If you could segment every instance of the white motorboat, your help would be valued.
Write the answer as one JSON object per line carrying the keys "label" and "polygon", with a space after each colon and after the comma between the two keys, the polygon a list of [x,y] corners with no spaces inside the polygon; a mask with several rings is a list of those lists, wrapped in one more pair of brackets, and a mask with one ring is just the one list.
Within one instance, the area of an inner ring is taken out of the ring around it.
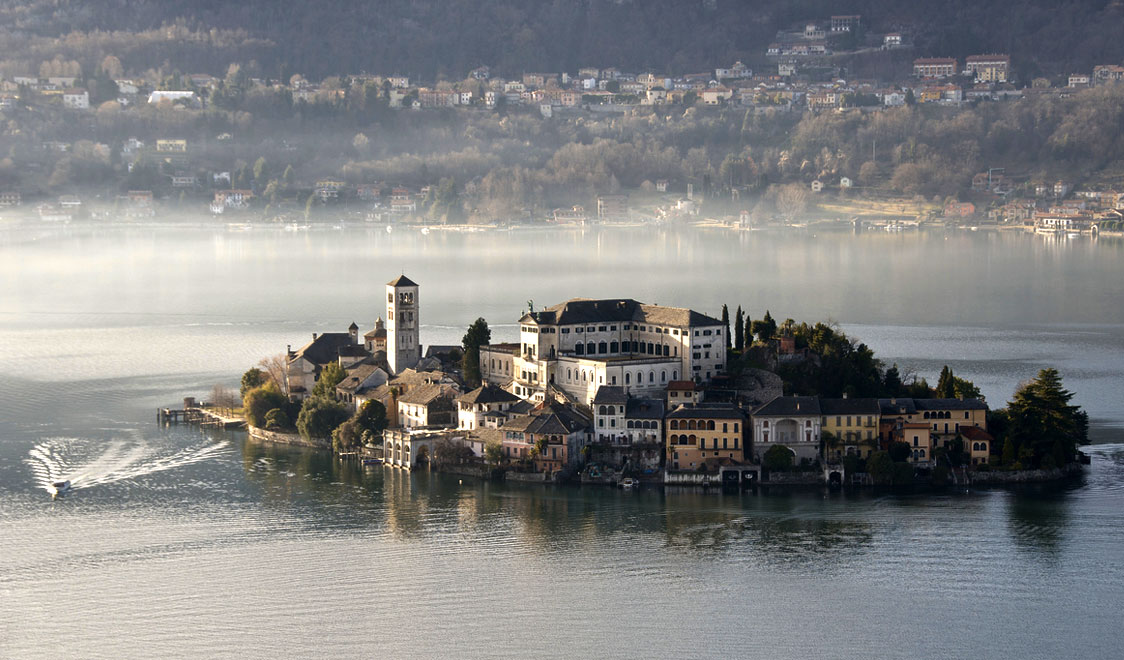
{"label": "white motorboat", "polygon": [[53,482],[48,489],[53,499],[59,498],[69,494],[72,489],[71,481],[67,480],[59,481]]}

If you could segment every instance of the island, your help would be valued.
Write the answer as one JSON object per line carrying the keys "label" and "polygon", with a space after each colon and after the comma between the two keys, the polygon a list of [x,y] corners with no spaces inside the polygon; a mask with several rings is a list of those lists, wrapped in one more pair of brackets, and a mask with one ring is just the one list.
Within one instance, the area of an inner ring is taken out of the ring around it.
{"label": "island", "polygon": [[750,318],[738,306],[732,321],[726,305],[718,318],[690,309],[647,304],[630,299],[573,299],[538,310],[532,300],[519,320],[519,343],[493,343],[486,319],[477,318],[457,346],[422,345],[420,286],[404,274],[386,283],[386,311],[364,335],[355,322],[344,332],[315,334],[307,345],[261,361],[243,374],[239,396],[216,386],[208,415],[225,425],[240,414],[254,439],[318,447],[392,469],[425,469],[516,481],[630,485],[651,484],[736,488],[794,485],[867,486],[958,485],[1054,480],[1080,473],[1085,457],[1078,448],[1088,442],[1088,418],[1052,367],[1020,386],[1004,409],[991,409],[975,385],[944,368],[936,385],[878,361],[871,349],[828,324]]}

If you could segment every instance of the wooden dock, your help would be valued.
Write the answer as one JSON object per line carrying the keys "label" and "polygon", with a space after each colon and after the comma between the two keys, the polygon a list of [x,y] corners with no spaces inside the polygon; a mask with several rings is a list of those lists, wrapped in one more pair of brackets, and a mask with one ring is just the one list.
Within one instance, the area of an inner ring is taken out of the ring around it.
{"label": "wooden dock", "polygon": [[244,419],[223,413],[216,409],[202,406],[194,406],[180,409],[168,408],[157,408],[157,421],[162,424],[176,424],[180,423],[229,429],[240,429],[245,427],[246,423]]}

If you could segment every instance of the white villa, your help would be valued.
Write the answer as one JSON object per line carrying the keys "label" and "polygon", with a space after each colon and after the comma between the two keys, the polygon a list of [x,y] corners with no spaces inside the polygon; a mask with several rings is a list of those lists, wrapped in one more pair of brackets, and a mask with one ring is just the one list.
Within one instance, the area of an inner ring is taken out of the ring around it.
{"label": "white villa", "polygon": [[[530,311],[520,319],[521,339],[512,364],[513,392],[522,398],[543,401],[549,386],[583,404],[590,404],[601,385],[622,386],[627,394],[661,396],[668,383],[677,380],[707,381],[724,372],[726,361],[725,329],[721,321],[689,309],[644,304],[630,299],[574,299],[536,312]],[[501,380],[502,376],[484,368],[483,373],[487,379]]]}

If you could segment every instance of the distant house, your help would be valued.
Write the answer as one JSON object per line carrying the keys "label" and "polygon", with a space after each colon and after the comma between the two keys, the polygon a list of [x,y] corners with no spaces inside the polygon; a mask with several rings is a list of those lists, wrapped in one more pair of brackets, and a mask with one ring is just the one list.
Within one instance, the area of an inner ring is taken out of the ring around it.
{"label": "distant house", "polygon": [[4,192],[0,192],[0,207],[4,207],[19,206],[21,203],[21,193],[16,191],[8,191]]}
{"label": "distant house", "polygon": [[890,33],[883,36],[883,48],[890,48],[897,47],[902,45],[902,35],[899,33]]}
{"label": "distant house", "polygon": [[626,219],[629,215],[629,210],[628,195],[618,194],[613,195],[602,195],[597,198],[597,214],[599,219]]}
{"label": "distant house", "polygon": [[812,181],[811,186],[811,191],[815,193],[820,193],[823,189],[823,183],[818,179]]}
{"label": "distant house", "polygon": [[1068,78],[1068,82],[1067,86],[1070,88],[1084,88],[1089,87],[1091,83],[1091,77],[1087,74],[1071,74]]}
{"label": "distant house", "polygon": [[71,109],[89,109],[89,95],[87,89],[75,88],[70,88],[63,91],[62,97],[64,107]]}
{"label": "distant house", "polygon": [[857,30],[861,23],[861,15],[837,15],[830,18],[830,28],[832,33],[847,32]]}
{"label": "distant house", "polygon": [[183,101],[191,104],[196,101],[196,96],[194,91],[154,91],[149,94],[148,104],[158,104],[162,102],[166,102],[173,103],[177,101]]}
{"label": "distant house", "polygon": [[847,189],[852,188],[853,184],[852,180],[848,177],[842,177],[840,180],[840,189]]}
{"label": "distant house", "polygon": [[940,78],[954,76],[957,72],[957,60],[954,58],[920,58],[913,61],[913,72],[915,77],[920,78]]}
{"label": "distant house", "polygon": [[660,179],[656,181],[655,185],[657,192],[667,192],[668,187],[668,183],[669,183],[667,179]]}
{"label": "distant house", "polygon": [[1124,66],[1114,65],[1099,65],[1094,67],[1093,74],[1093,85],[1100,85],[1121,82],[1124,78]]}
{"label": "distant house", "polygon": [[1008,82],[1009,77],[1010,59],[1009,55],[973,55],[966,58],[966,71],[974,76],[977,82],[1000,83]]}
{"label": "distant house", "polygon": [[975,215],[976,208],[974,204],[970,202],[949,202],[944,209],[944,217],[965,218]]}

